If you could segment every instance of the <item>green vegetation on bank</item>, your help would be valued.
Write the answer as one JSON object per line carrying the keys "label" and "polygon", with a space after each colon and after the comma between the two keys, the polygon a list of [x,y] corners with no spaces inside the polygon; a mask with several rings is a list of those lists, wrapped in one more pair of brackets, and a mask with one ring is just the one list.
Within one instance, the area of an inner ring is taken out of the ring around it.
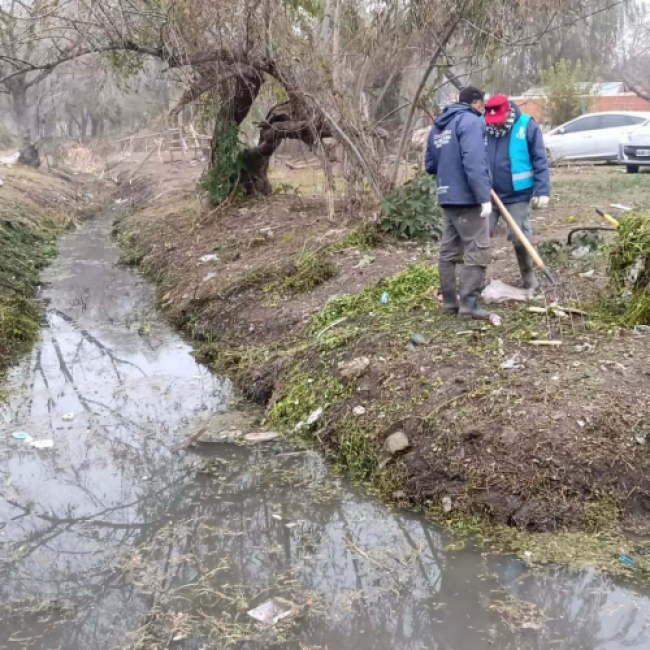
{"label": "green vegetation on bank", "polygon": [[[16,359],[18,355],[28,349],[38,338],[41,310],[33,299],[41,271],[57,253],[56,239],[61,230],[75,221],[73,214],[65,215],[57,205],[56,201],[61,198],[61,181],[32,170],[17,169],[4,171],[5,184],[0,193],[0,278],[0,372],[4,372]],[[72,201],[67,201],[68,207],[73,213]]]}

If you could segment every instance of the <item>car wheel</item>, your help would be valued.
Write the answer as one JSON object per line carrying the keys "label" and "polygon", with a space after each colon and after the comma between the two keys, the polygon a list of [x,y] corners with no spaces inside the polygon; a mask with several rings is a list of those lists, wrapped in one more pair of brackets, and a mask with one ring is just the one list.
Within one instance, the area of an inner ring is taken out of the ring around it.
{"label": "car wheel", "polygon": [[639,166],[637,165],[627,165],[626,167],[627,173],[632,174],[638,173],[639,171]]}

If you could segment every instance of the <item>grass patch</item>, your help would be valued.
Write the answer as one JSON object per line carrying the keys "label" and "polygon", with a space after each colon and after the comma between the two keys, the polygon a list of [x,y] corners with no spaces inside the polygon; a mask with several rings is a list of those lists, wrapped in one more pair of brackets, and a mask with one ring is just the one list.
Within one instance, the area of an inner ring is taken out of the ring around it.
{"label": "grass patch", "polygon": [[0,366],[7,366],[16,355],[30,347],[38,338],[40,319],[40,312],[30,299],[39,280],[40,272],[56,253],[56,236],[59,230],[52,218],[45,219],[38,225],[33,220],[19,219],[5,219],[0,222],[0,247],[3,253],[0,257]]}
{"label": "grass patch", "polygon": [[[439,284],[437,267],[425,262],[418,262],[400,273],[385,279],[379,284],[374,287],[368,287],[358,294],[343,296],[330,301],[318,315],[313,320],[314,328],[319,329],[324,327],[343,317],[351,319],[374,312],[385,314],[401,314],[410,309],[424,303],[433,303],[436,299],[430,290]],[[380,300],[384,293],[388,294],[388,304],[381,304]]]}
{"label": "grass patch", "polygon": [[332,404],[341,400],[351,393],[351,388],[343,385],[339,380],[327,371],[317,374],[306,371],[297,366],[288,376],[283,387],[281,398],[275,403],[269,412],[267,420],[271,426],[292,429],[300,422],[304,420],[319,407],[325,409]]}
{"label": "grass patch", "polygon": [[328,255],[318,253],[308,252],[300,255],[295,262],[295,269],[284,278],[283,287],[293,294],[301,294],[311,291],[331,278],[335,275],[335,269]]}
{"label": "grass patch", "polygon": [[339,240],[328,246],[327,250],[334,253],[353,248],[364,250],[368,250],[378,247],[383,242],[385,238],[379,231],[376,225],[372,224],[363,224]]}

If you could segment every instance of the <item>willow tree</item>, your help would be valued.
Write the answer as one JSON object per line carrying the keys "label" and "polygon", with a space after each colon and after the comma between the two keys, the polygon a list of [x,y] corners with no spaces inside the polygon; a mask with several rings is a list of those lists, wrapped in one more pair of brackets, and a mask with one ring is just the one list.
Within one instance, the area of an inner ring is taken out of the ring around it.
{"label": "willow tree", "polygon": [[[237,155],[238,167],[232,181],[252,192],[269,192],[268,167],[270,158],[284,140],[300,140],[316,151],[327,168],[323,139],[335,138],[377,199],[392,188],[397,177],[396,172],[409,137],[420,96],[431,83],[445,78],[454,66],[469,70],[486,56],[514,48],[518,39],[530,34],[532,15],[538,17],[533,26],[539,33],[570,11],[574,21],[595,5],[595,0],[364,0],[156,0],[70,0],[66,3],[50,2],[48,21],[57,20],[57,28],[68,35],[67,46],[58,53],[50,48],[42,62],[26,67],[9,51],[0,52],[0,59],[17,69],[0,80],[6,85],[19,76],[43,73],[76,57],[118,51],[122,57],[156,57],[170,69],[182,70],[188,84],[176,110],[208,94],[218,99],[214,122],[212,167],[219,165],[220,146],[227,134],[242,127],[265,84],[272,79],[284,90],[287,99],[274,106],[258,124],[258,142]],[[393,167],[385,162],[394,144],[360,98],[371,93],[375,67],[393,67],[389,77],[405,62],[420,69],[421,75],[415,96],[405,98],[406,113]]]}

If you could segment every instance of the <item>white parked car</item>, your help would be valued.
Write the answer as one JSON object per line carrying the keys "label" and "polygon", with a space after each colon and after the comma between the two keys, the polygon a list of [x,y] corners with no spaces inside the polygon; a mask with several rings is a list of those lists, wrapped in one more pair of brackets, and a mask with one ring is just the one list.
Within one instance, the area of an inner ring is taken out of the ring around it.
{"label": "white parked car", "polygon": [[585,114],[550,131],[543,136],[549,159],[553,162],[564,160],[605,161],[617,161],[619,154],[619,145],[623,137],[637,128],[650,122],[650,112],[609,112]]}
{"label": "white parked car", "polygon": [[619,150],[618,163],[626,165],[627,173],[637,173],[640,166],[650,165],[650,122],[637,127],[630,133],[622,137],[619,146]]}

